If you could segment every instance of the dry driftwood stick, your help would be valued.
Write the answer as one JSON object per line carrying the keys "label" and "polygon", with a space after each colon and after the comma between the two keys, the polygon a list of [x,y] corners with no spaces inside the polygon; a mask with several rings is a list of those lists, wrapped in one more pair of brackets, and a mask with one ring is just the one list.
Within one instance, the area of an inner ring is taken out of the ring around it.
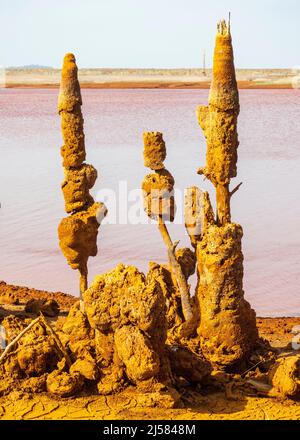
{"label": "dry driftwood stick", "polygon": [[190,297],[189,288],[186,279],[183,274],[181,267],[176,258],[174,252],[178,242],[174,245],[170,237],[169,233],[165,224],[163,221],[161,216],[159,216],[158,223],[158,227],[163,239],[163,240],[167,247],[169,260],[171,267],[172,271],[177,282],[181,297],[181,301],[183,314],[186,321],[190,321],[193,317],[193,312],[190,303]]}
{"label": "dry driftwood stick", "polygon": [[243,182],[241,182],[231,191],[230,192],[230,197],[231,197],[233,196],[235,192],[237,192],[240,187],[241,186]]}
{"label": "dry driftwood stick", "polygon": [[88,286],[88,271],[86,266],[85,268],[83,268],[79,269],[80,277],[80,311],[85,314],[85,310],[83,296],[84,292],[87,290]]}
{"label": "dry driftwood stick", "polygon": [[87,290],[88,284],[87,277],[88,273],[87,266],[79,269],[80,275],[80,300],[83,300],[83,295],[86,290]]}
{"label": "dry driftwood stick", "polygon": [[11,350],[14,346],[23,336],[26,333],[36,324],[41,321],[41,317],[39,317],[34,320],[23,330],[9,343],[0,357],[0,363],[4,358]]}
{"label": "dry driftwood stick", "polygon": [[254,380],[250,379],[246,382],[253,386],[256,390],[264,394],[269,394],[272,389],[272,386],[268,384],[261,382],[257,380]]}
{"label": "dry driftwood stick", "polygon": [[66,360],[68,366],[69,368],[72,364],[71,358],[70,357],[65,349],[62,344],[57,334],[52,327],[47,321],[42,313],[41,314],[40,319],[45,328],[46,328],[53,337],[54,340],[59,350],[63,356]]}

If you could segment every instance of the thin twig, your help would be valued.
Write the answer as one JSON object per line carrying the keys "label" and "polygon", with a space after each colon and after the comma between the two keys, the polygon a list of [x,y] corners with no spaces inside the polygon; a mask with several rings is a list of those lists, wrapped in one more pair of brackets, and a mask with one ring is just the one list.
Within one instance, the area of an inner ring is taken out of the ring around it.
{"label": "thin twig", "polygon": [[233,194],[238,191],[238,190],[242,184],[244,182],[240,182],[231,192],[230,190],[230,196],[231,198]]}
{"label": "thin twig", "polygon": [[260,364],[266,361],[264,360],[262,360],[260,361],[241,374],[241,376],[245,375],[246,374],[250,371],[252,370]]}
{"label": "thin twig", "polygon": [[178,243],[175,243],[175,248],[166,226],[163,221],[161,216],[159,216],[158,223],[158,227],[164,241],[166,245],[168,252],[169,262],[171,266],[172,271],[177,282],[178,288],[180,292],[183,313],[185,321],[189,322],[193,317],[193,312],[190,303],[190,297],[189,288],[181,267],[176,258],[174,251]]}

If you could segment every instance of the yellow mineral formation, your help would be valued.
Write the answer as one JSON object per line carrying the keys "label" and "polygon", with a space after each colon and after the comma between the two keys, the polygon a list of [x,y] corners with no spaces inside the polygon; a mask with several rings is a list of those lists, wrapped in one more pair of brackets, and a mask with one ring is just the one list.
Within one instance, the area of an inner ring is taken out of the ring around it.
{"label": "yellow mineral formation", "polygon": [[82,102],[80,88],[77,76],[77,67],[75,57],[73,54],[69,53],[65,55],[63,64],[58,102],[58,110],[61,117],[61,124],[64,143],[61,152],[63,159],[63,166],[67,167],[76,167],[82,164],[86,157],[85,148],[83,126],[83,119],[81,111]]}
{"label": "yellow mineral formation", "polygon": [[59,243],[62,251],[72,269],[77,269],[81,271],[85,269],[87,265],[88,257],[97,255],[97,237],[100,220],[98,218],[102,211],[105,216],[105,206],[100,203],[95,203],[86,210],[81,211],[62,219],[58,227]]}
{"label": "yellow mineral formation", "polygon": [[120,264],[115,268],[107,273],[96,276],[93,282],[84,294],[86,315],[90,325],[96,331],[96,355],[98,364],[101,365],[101,375],[97,390],[102,394],[108,394],[123,386],[126,377],[132,383],[141,387],[146,391],[151,391],[157,382],[168,386],[172,384],[171,372],[165,344],[167,333],[166,308],[163,294],[158,282],[151,278],[147,278],[133,266],[127,266]]}
{"label": "yellow mineral formation", "polygon": [[[162,265],[150,261],[149,266],[149,271],[147,275],[148,282],[151,280],[158,282],[164,295],[167,311],[168,333],[168,337],[169,341],[174,341],[176,335],[180,335],[180,329],[185,321],[183,313],[180,289],[178,287],[177,279],[171,265],[166,264]],[[187,282],[190,276],[194,274],[196,265],[196,258],[195,253],[188,248],[178,248],[175,253],[175,257]],[[192,298],[189,299],[192,303]]]}
{"label": "yellow mineral formation", "polygon": [[184,212],[185,226],[191,242],[192,246],[196,248],[199,241],[203,232],[209,224],[215,224],[214,213],[211,206],[208,192],[204,192],[199,188],[194,186],[186,189],[184,201]]}
{"label": "yellow mineral formation", "polygon": [[[173,244],[167,228],[164,221],[174,221],[175,211],[175,201],[173,193],[175,180],[167,169],[159,169],[154,173],[146,175],[142,183],[142,187],[144,203],[144,209],[149,217],[158,220],[158,227],[164,242],[167,247],[169,262],[181,296],[182,310],[186,321],[189,322],[193,319],[193,314],[190,302],[190,296],[189,287],[181,266],[176,258],[175,251],[177,244]],[[154,132],[145,132],[143,137],[147,145],[144,149],[144,164],[149,163],[153,158],[157,158],[157,152],[151,153],[151,145],[157,143],[163,144],[164,151],[160,156],[160,160],[166,157],[165,145],[161,133]],[[155,137],[155,142],[152,141]]]}
{"label": "yellow mineral formation", "polygon": [[[243,285],[243,256],[241,248],[242,226],[231,223],[230,206],[230,198],[240,185],[230,192],[229,187],[230,179],[236,176],[237,152],[238,145],[237,122],[239,111],[239,99],[234,66],[232,45],[229,25],[222,21],[218,24],[213,67],[213,78],[210,91],[208,107],[198,106],[197,113],[200,125],[204,132],[207,143],[206,166],[198,171],[210,180],[216,188],[217,214],[215,218],[207,193],[202,197],[198,190],[194,190],[187,203],[186,226],[192,243],[196,248],[198,267],[197,301],[200,319],[198,329],[203,355],[217,368],[235,367],[250,354],[259,338],[256,326],[255,313],[244,298]],[[200,222],[201,228],[193,237],[191,233]],[[194,220],[193,215],[199,205],[200,211]]]}
{"label": "yellow mineral formation", "polygon": [[274,387],[274,391],[284,398],[289,397],[295,398],[300,396],[300,358],[299,354],[292,355],[292,354],[281,358],[277,360],[270,370],[269,373],[269,380],[270,384]]}
{"label": "yellow mineral formation", "polygon": [[65,179],[61,186],[63,193],[65,201],[65,209],[68,214],[74,211],[79,211],[83,209],[89,205],[95,203],[92,197],[89,193],[89,191],[93,186],[97,178],[97,171],[92,165],[84,164],[77,168],[65,169]]}
{"label": "yellow mineral formation", "polygon": [[59,243],[63,253],[71,267],[80,271],[80,291],[81,297],[87,286],[87,262],[89,257],[97,255],[97,236],[100,223],[107,211],[104,205],[100,203],[95,203],[93,198],[89,193],[97,178],[97,170],[91,165],[83,163],[85,159],[85,149],[83,125],[83,119],[81,111],[82,99],[77,74],[76,60],[73,54],[68,53],[64,58],[58,104],[58,110],[61,117],[64,145],[61,149],[65,178],[61,186],[65,201],[65,211],[72,214],[68,217],[63,219],[58,227]]}
{"label": "yellow mineral formation", "polygon": [[154,173],[146,175],[142,183],[142,188],[144,199],[144,209],[148,216],[157,220],[160,215],[164,221],[173,221],[175,214],[175,207],[173,191],[174,187],[174,178],[167,170],[163,169],[164,170],[159,170]]}
{"label": "yellow mineral formation", "polygon": [[196,258],[194,252],[192,251],[188,248],[180,248],[176,250],[175,256],[182,269],[182,271],[186,279],[187,279],[192,275],[195,273]]}
{"label": "yellow mineral formation", "polygon": [[256,317],[248,302],[244,299],[243,282],[243,256],[241,249],[242,227],[236,224],[229,223],[223,226],[211,225],[205,230],[202,238],[197,247],[198,275],[197,298],[200,309],[200,324],[198,330],[201,341],[201,348],[204,355],[212,364],[218,368],[228,367],[238,363],[250,354],[258,339],[258,333],[256,327]]}
{"label": "yellow mineral formation", "polygon": [[166,157],[166,152],[165,143],[162,136],[162,133],[158,132],[143,132],[144,148],[144,165],[154,170],[159,170],[165,168],[163,163]]}
{"label": "yellow mineral formation", "polygon": [[230,28],[226,25],[225,21],[221,21],[218,25],[213,64],[213,76],[210,90],[208,106],[199,106],[197,109],[197,115],[199,123],[204,132],[207,144],[206,163],[205,167],[199,169],[198,173],[202,174],[210,180],[216,188],[217,206],[217,213],[218,223],[223,224],[230,221],[230,199],[231,195],[229,189],[230,179],[236,176],[237,172],[236,168],[237,158],[238,139],[237,130],[237,119],[239,112],[239,98],[235,72]]}

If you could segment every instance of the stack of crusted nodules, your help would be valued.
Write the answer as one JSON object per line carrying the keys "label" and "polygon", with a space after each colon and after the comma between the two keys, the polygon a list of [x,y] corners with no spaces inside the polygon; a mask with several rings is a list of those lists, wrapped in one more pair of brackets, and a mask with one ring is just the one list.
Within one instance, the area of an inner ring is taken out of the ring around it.
{"label": "stack of crusted nodules", "polygon": [[60,246],[70,266],[74,269],[86,268],[88,257],[97,255],[97,246],[96,242],[98,229],[101,219],[105,215],[106,209],[101,203],[96,203],[88,191],[93,187],[97,177],[97,170],[91,165],[84,162],[86,157],[83,124],[83,118],[81,110],[82,101],[80,88],[77,76],[77,67],[74,55],[69,53],[64,58],[58,104],[58,110],[61,117],[61,125],[64,143],[61,148],[64,170],[64,180],[61,186],[65,202],[65,210],[70,215],[62,220],[58,229]]}
{"label": "stack of crusted nodules", "polygon": [[144,165],[155,172],[145,176],[142,185],[144,204],[145,211],[150,218],[157,220],[159,216],[164,220],[173,221],[175,214],[174,187],[174,179],[170,172],[166,169],[163,163],[166,157],[166,150],[165,143],[161,132],[143,132],[144,150]]}

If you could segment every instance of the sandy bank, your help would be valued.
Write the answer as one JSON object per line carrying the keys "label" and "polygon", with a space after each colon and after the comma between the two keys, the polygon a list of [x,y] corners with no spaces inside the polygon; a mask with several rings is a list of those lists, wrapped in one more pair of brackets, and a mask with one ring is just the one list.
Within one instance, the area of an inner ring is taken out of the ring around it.
{"label": "sandy bank", "polygon": [[[122,82],[93,83],[82,83],[81,88],[84,89],[210,89],[210,82],[193,82],[189,83],[179,82],[133,82],[126,81]],[[292,84],[287,83],[283,84],[261,83],[261,84],[249,81],[240,81],[238,84],[239,89],[293,89]],[[59,88],[59,84],[53,84],[16,83],[12,84],[7,84],[6,88],[23,88],[54,89]]]}
{"label": "sandy bank", "polygon": [[[162,89],[209,89],[211,80],[211,70],[207,68],[205,75],[201,69],[79,69],[79,80],[82,88],[109,89],[127,89],[131,88]],[[237,76],[238,84],[241,89],[282,89],[291,88],[296,74],[292,69],[237,69]],[[2,80],[7,88],[55,88],[59,87],[60,77],[60,69],[45,69],[47,68],[36,69],[10,68],[5,70],[5,74]]]}

